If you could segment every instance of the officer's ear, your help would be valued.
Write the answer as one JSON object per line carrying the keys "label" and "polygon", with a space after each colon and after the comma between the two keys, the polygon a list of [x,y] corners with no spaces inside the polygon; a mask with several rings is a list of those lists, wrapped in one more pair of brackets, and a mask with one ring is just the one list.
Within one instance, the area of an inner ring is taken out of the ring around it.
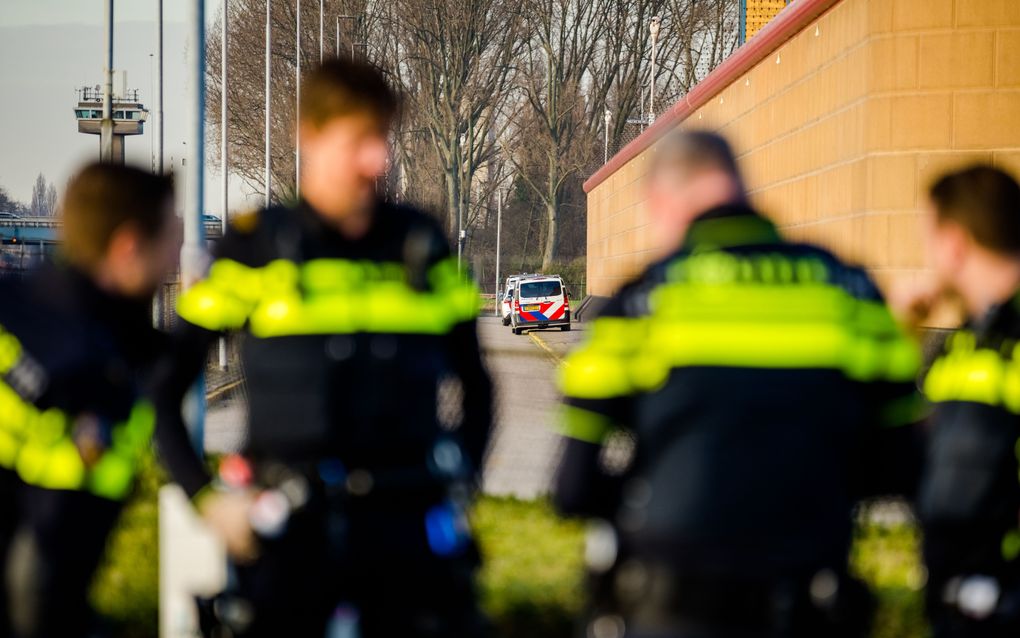
{"label": "officer's ear", "polygon": [[140,229],[136,223],[128,221],[117,226],[111,234],[106,248],[105,260],[112,265],[125,266],[137,260],[143,251],[143,241]]}

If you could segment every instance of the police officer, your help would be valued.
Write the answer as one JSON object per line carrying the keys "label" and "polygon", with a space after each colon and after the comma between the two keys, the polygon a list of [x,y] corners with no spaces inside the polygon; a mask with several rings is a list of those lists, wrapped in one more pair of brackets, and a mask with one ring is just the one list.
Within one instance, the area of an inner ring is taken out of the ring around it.
{"label": "police officer", "polygon": [[984,165],[945,175],[931,187],[926,223],[932,279],[903,297],[905,314],[914,325],[926,323],[932,310],[962,308],[967,323],[947,339],[945,347],[925,378],[924,391],[935,407],[931,420],[925,468],[917,506],[924,527],[925,557],[928,570],[928,606],[935,636],[974,638],[1020,636],[1020,485],[1018,460],[1020,435],[1020,278],[1020,185],[1005,172]]}
{"label": "police officer", "polygon": [[173,264],[179,244],[170,180],[128,167],[94,164],[85,168],[70,181],[62,204],[63,236],[57,264],[41,268],[22,281],[5,281],[0,308],[0,463],[2,467],[9,543],[4,545],[4,583],[15,637],[85,636],[91,622],[85,594],[124,499],[129,495],[138,464],[148,449],[154,421],[153,407],[141,398],[143,373],[155,359],[164,343],[152,327],[148,301]]}
{"label": "police officer", "polygon": [[587,551],[593,571],[602,572],[588,635],[649,637],[858,636],[866,633],[869,596],[846,574],[853,508],[863,496],[909,490],[912,429],[919,405],[913,382],[920,358],[913,343],[902,335],[868,276],[817,247],[784,241],[773,224],[749,207],[733,155],[724,139],[707,132],[679,132],[666,137],[655,149],[647,186],[647,206],[657,236],[666,238],[663,256],[612,297],[591,325],[586,343],[570,355],[561,371],[566,445],[555,483],[555,502],[562,511],[601,519]]}
{"label": "police officer", "polygon": [[[479,294],[459,273],[440,227],[426,214],[379,200],[374,189],[388,162],[388,134],[398,101],[377,69],[361,62],[331,60],[307,75],[300,115],[302,151],[301,199],[292,206],[273,206],[238,219],[218,247],[207,276],[181,296],[177,309],[185,323],[179,353],[165,378],[158,407],[159,419],[180,419],[180,396],[204,363],[208,346],[225,331],[240,331],[249,402],[248,435],[242,460],[232,459],[218,482],[258,493],[249,518],[259,536],[258,559],[237,567],[237,590],[217,602],[220,620],[238,636],[321,636],[334,609],[349,623],[357,616],[362,636],[475,636],[482,626],[474,605],[472,578],[477,561],[463,511],[473,473],[480,467],[490,427],[491,384],[481,361],[475,326]],[[199,502],[213,489],[182,443],[172,455],[171,471]],[[457,428],[445,430],[437,412],[438,388],[449,379],[461,382],[463,414]],[[250,486],[237,478],[252,474]]]}

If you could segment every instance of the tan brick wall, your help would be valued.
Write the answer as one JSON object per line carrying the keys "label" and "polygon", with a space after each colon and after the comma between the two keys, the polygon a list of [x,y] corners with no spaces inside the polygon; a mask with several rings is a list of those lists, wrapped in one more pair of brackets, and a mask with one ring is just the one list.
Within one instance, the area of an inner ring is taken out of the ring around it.
{"label": "tan brick wall", "polygon": [[[1020,0],[843,0],[695,112],[681,126],[717,129],[729,137],[738,152],[755,203],[778,222],[790,237],[822,244],[846,258],[866,265],[881,284],[925,276],[918,221],[927,186],[942,171],[977,161],[992,162],[1020,174]],[[642,179],[652,148],[630,161],[588,194],[588,277],[592,294],[609,294],[650,260],[656,247],[643,206]]]}

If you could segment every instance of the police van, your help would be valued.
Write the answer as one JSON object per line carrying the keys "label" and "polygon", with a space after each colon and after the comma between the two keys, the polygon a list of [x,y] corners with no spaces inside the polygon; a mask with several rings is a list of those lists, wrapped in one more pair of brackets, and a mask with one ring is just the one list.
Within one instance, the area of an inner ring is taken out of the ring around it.
{"label": "police van", "polygon": [[569,296],[560,276],[533,275],[519,278],[512,291],[510,325],[515,335],[519,335],[526,330],[557,327],[564,331],[571,330]]}
{"label": "police van", "polygon": [[511,322],[511,316],[513,309],[513,291],[518,281],[522,278],[538,276],[536,273],[525,273],[508,276],[505,281],[505,285],[503,294],[500,300],[502,321],[504,326],[509,326]]}

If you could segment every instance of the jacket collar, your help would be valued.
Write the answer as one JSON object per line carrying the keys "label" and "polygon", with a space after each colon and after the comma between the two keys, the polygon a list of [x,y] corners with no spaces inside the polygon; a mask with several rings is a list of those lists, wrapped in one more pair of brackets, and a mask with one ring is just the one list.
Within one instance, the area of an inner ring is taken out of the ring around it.
{"label": "jacket collar", "polygon": [[745,204],[731,204],[712,209],[697,217],[691,224],[686,234],[683,246],[684,251],[725,248],[750,245],[780,243],[782,240],[774,224]]}

